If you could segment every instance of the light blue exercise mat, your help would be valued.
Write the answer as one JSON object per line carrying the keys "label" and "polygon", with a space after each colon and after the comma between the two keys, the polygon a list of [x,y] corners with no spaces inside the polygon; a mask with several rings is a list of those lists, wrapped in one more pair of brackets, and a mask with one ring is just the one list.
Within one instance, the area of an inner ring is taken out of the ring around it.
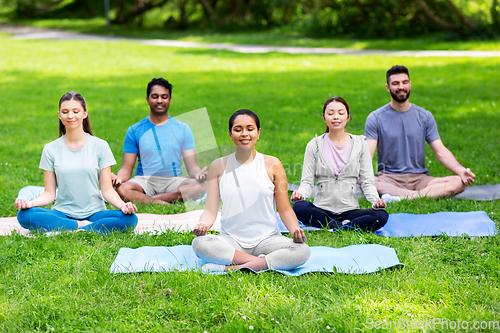
{"label": "light blue exercise mat", "polygon": [[447,235],[450,236],[461,236],[465,235],[472,236],[489,236],[496,235],[498,231],[494,221],[483,211],[475,211],[471,212],[441,212],[429,214],[412,214],[404,213],[390,214],[387,224],[382,228],[376,231],[377,235],[396,237],[427,236]]}
{"label": "light blue exercise mat", "polygon": [[[311,247],[311,255],[308,261],[300,267],[289,271],[277,270],[275,271],[286,275],[297,276],[307,273],[316,272],[360,274],[377,272],[388,268],[402,266],[394,249],[376,244],[353,245],[342,248],[334,248],[319,246]],[[204,263],[196,256],[190,245],[181,245],[172,247],[142,247],[135,249],[121,248],[115,260],[110,268],[110,273],[157,272],[182,271],[189,270],[200,270]],[[226,274],[221,272],[212,274]]]}
{"label": "light blue exercise mat", "polygon": [[[496,235],[498,231],[494,221],[490,219],[484,211],[476,211],[472,212],[441,212],[429,214],[415,214],[403,213],[389,214],[389,218],[385,226],[374,233],[378,235],[390,237],[434,236],[441,235],[446,235],[454,237],[467,235],[472,237],[477,236],[489,236]],[[320,228],[310,227],[306,226],[299,221],[299,225],[306,231],[312,231],[321,230]],[[279,218],[278,225],[282,233],[288,233],[288,231]],[[344,229],[357,230],[349,226],[345,225],[340,228],[332,231],[335,232]]]}

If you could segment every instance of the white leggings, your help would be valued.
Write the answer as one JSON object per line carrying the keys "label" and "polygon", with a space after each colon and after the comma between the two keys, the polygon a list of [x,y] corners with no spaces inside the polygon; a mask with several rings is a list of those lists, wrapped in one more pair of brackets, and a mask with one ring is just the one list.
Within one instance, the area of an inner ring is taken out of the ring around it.
{"label": "white leggings", "polygon": [[232,265],[235,252],[237,250],[255,256],[264,255],[269,268],[279,270],[291,270],[305,263],[310,255],[310,249],[306,244],[294,243],[293,239],[280,235],[273,235],[263,240],[256,246],[252,248],[242,248],[239,243],[227,235],[216,235],[208,234],[204,236],[196,237],[192,243],[193,249],[196,255],[205,262],[210,263],[215,263],[221,265]]}

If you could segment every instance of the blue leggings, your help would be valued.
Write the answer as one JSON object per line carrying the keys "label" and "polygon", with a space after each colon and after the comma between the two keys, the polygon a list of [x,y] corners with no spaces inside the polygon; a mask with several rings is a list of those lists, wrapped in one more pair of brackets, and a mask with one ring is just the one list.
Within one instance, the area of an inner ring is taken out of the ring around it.
{"label": "blue leggings", "polygon": [[66,216],[64,213],[54,210],[35,207],[28,209],[23,209],[18,212],[17,217],[18,221],[22,227],[34,231],[39,231],[44,232],[49,231],[74,230],[78,228],[78,221],[87,220],[94,223],[92,223],[80,228],[92,232],[106,234],[110,232],[117,231],[123,232],[134,229],[138,222],[138,217],[134,214],[124,214],[119,210],[106,210],[100,211],[83,219],[76,219]]}
{"label": "blue leggings", "polygon": [[356,209],[344,212],[340,214],[335,214],[329,211],[322,209],[307,201],[299,201],[293,204],[293,209],[298,219],[303,223],[309,226],[321,228],[325,227],[335,229],[342,227],[342,221],[347,220],[351,221],[345,225],[367,231],[374,231],[379,229],[385,225],[388,219],[388,214],[385,210],[365,209]]}

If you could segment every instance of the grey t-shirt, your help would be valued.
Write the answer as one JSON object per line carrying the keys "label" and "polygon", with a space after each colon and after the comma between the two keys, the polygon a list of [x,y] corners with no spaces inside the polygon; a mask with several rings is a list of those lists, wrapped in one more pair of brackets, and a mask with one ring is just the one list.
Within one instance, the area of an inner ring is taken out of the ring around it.
{"label": "grey t-shirt", "polygon": [[110,148],[107,142],[89,134],[85,144],[79,151],[72,151],[65,145],[63,136],[56,140],[45,145],[42,155],[39,167],[44,170],[54,172],[56,177],[58,191],[55,203],[51,209],[59,211],[70,217],[77,219],[83,219],[95,213],[106,209],[103,199],[100,194],[99,189],[99,174],[100,170],[109,166],[116,164]]}
{"label": "grey t-shirt", "polygon": [[425,142],[431,143],[436,140],[440,139],[435,120],[432,113],[412,103],[410,109],[404,112],[399,112],[393,109],[389,103],[370,113],[365,124],[365,133],[366,139],[370,139],[377,140],[378,171],[390,174],[422,173],[429,174],[425,164]]}

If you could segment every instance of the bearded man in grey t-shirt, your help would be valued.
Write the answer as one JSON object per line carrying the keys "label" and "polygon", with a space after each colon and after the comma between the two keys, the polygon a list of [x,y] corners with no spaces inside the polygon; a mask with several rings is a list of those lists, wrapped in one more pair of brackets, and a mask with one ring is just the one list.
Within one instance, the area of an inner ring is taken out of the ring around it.
{"label": "bearded man in grey t-shirt", "polygon": [[[446,197],[464,191],[466,187],[474,182],[475,176],[469,169],[462,166],[457,160],[451,151],[446,148],[440,138],[434,117],[430,112],[409,102],[411,87],[408,69],[404,66],[393,66],[386,74],[387,83],[386,88],[391,96],[391,102],[374,111],[368,116],[365,126],[365,135],[372,157],[378,148],[378,170],[375,180],[377,189],[385,202],[398,201],[402,198],[412,199],[424,196],[435,198]],[[440,163],[456,175],[444,177],[431,177],[425,165],[425,142],[428,142]]]}

